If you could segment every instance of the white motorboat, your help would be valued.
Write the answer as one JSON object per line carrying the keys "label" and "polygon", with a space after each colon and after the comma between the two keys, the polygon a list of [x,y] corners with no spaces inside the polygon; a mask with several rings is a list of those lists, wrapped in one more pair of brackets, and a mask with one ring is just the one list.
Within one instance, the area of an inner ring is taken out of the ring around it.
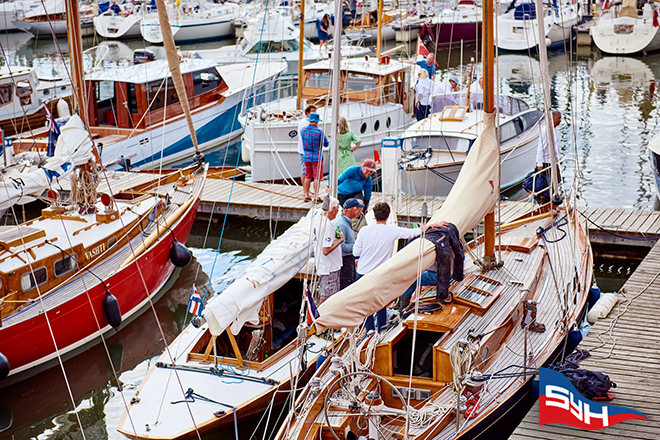
{"label": "white motorboat", "polygon": [[[536,6],[527,0],[523,0],[513,5],[510,10],[497,17],[497,37],[496,44],[498,48],[511,51],[526,51],[537,47],[539,43],[538,23]],[[582,20],[582,12],[579,2],[574,3],[569,0],[553,0],[553,4],[544,4],[544,29],[545,39],[542,43],[551,48],[560,46],[573,37],[573,27]]]}
{"label": "white motorboat", "polygon": [[[403,156],[400,160],[400,181],[402,192],[421,195],[445,196],[449,193],[460,172],[473,144],[483,129],[482,125],[483,113],[480,109],[482,105],[483,95],[479,94],[470,95],[470,106],[456,105],[465,102],[466,96],[462,93],[442,95],[433,101],[434,110],[439,110],[427,118],[414,124],[405,131],[401,139]],[[522,181],[535,164],[539,131],[543,121],[542,113],[535,109],[530,109],[526,103],[516,98],[501,96],[499,116],[501,172],[500,182],[501,189],[506,189]]]}
{"label": "white motorboat", "polygon": [[[171,77],[167,62],[163,60],[131,65],[128,61],[121,61],[114,65],[102,63],[85,74],[86,87],[98,98],[90,101],[88,107],[88,117],[91,132],[100,147],[102,163],[111,169],[119,169],[128,165],[143,168],[172,163],[190,157],[194,148]],[[200,150],[209,150],[233,139],[241,134],[242,128],[237,119],[239,114],[245,110],[247,97],[252,92],[259,94],[270,85],[270,80],[285,70],[285,62],[260,63],[256,74],[254,64],[241,63],[217,67],[213,61],[183,58],[180,67],[188,88],[190,106]],[[43,133],[25,133],[14,138],[13,146],[16,153],[32,148],[45,148],[47,141]]]}
{"label": "white motorboat", "polygon": [[[233,18],[238,14],[239,6],[233,3],[216,4],[212,3],[183,2],[177,9],[170,9],[168,13],[173,36],[176,43],[225,38],[234,36]],[[144,17],[140,23],[140,33],[147,42],[154,43],[162,43],[163,39],[157,14],[153,13]]]}
{"label": "white motorboat", "polygon": [[660,36],[657,15],[654,19],[654,9],[653,2],[646,2],[642,8],[642,15],[638,15],[636,0],[624,0],[622,5],[613,6],[605,10],[590,31],[594,43],[603,53],[624,55],[650,51],[660,49]]}
{"label": "white motorboat", "polygon": [[[373,156],[374,149],[379,149],[382,139],[399,133],[413,122],[412,113],[412,86],[411,71],[414,65],[393,60],[388,64],[380,64],[375,58],[342,60],[341,94],[342,100],[340,115],[346,118],[350,126],[363,141],[353,155],[357,161]],[[253,108],[242,121],[245,131],[242,149],[242,159],[251,163],[253,181],[272,181],[285,180],[299,177],[301,165],[298,150],[298,126],[304,112],[296,107],[296,97],[273,101]],[[302,81],[302,107],[315,102],[322,121],[319,125],[328,135],[330,128],[332,109],[329,92],[332,68],[327,60],[305,66]]]}
{"label": "white motorboat", "polygon": [[12,23],[17,20],[18,16],[23,16],[30,11],[37,8],[41,8],[41,2],[34,0],[24,0],[20,1],[16,0],[8,1],[0,3],[0,31],[11,31],[19,29]]}
{"label": "white motorboat", "polygon": [[[239,44],[212,49],[198,50],[194,52],[200,58],[211,59],[220,64],[225,64],[239,62],[253,62],[257,60],[261,61],[286,60],[288,66],[287,73],[294,74],[298,72],[299,50],[299,29],[295,27],[289,18],[277,13],[269,13],[264,21],[263,15],[255,17],[251,22]],[[326,59],[329,55],[328,50],[325,50],[305,39],[303,43],[303,63],[306,64]],[[345,45],[341,47],[342,57],[348,58],[366,55],[372,52],[367,48],[349,45]]]}
{"label": "white motorboat", "polygon": [[[16,19],[11,23],[17,28],[21,30],[28,31],[38,36],[44,36],[49,37],[53,34],[60,35],[67,33],[67,26],[64,0],[45,0],[42,2],[38,2],[37,6],[17,11]],[[81,5],[80,10],[80,19],[83,26],[92,24],[93,16],[93,9],[91,5]]]}

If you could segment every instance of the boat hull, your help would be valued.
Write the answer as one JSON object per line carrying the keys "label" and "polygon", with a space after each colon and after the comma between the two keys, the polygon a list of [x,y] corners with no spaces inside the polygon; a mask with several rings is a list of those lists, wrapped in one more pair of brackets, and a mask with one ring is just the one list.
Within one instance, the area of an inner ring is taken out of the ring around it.
{"label": "boat hull", "polygon": [[619,24],[618,19],[612,19],[609,13],[601,17],[595,26],[591,28],[590,32],[594,43],[602,52],[609,54],[632,54],[650,51],[654,51],[660,49],[660,35],[659,28],[654,26],[642,18],[632,19],[632,31],[628,33],[621,33],[614,31]]}
{"label": "boat hull", "polygon": [[[229,17],[223,17],[216,20],[184,20],[180,23],[175,23],[171,24],[172,32],[175,42],[178,43],[207,40],[227,38],[234,35],[234,27]],[[151,20],[143,20],[139,27],[140,32],[146,41],[152,43],[162,43],[163,39],[159,22]]]}
{"label": "boat hull", "polygon": [[472,22],[470,23],[450,23],[424,24],[421,29],[421,37],[424,39],[428,38],[439,47],[447,47],[453,45],[458,45],[462,43],[474,43],[481,40],[482,22]]}
{"label": "boat hull", "polygon": [[102,37],[110,39],[126,37],[136,37],[140,36],[140,23],[141,17],[137,15],[120,16],[109,14],[104,14],[94,17],[93,21],[96,33]]}
{"label": "boat hull", "polygon": [[[34,374],[60,357],[72,356],[81,347],[100,342],[100,337],[116,332],[108,323],[103,310],[103,303],[106,293],[104,285],[94,281],[95,284],[85,291],[81,290],[45,313],[40,313],[31,318],[0,328],[0,350],[9,360],[11,368],[9,379],[0,382],[1,387]],[[137,316],[138,312],[144,309],[167,281],[176,267],[168,260],[173,236],[184,244],[191,231],[199,202],[199,192],[194,201],[181,216],[168,233],[161,236],[156,243],[130,263],[104,278],[105,284],[109,290],[117,299],[122,317],[122,325],[125,325]],[[80,282],[80,278],[84,275],[87,285],[94,283],[84,272],[66,284]],[[91,267],[90,271],[102,273],[103,269],[102,267]],[[126,253],[120,253],[113,258],[126,258]],[[38,302],[31,307],[41,307]]]}

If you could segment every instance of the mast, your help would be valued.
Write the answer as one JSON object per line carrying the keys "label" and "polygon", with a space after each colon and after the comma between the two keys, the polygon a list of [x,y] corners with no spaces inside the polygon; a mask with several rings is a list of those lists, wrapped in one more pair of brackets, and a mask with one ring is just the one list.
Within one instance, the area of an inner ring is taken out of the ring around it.
{"label": "mast", "polygon": [[381,50],[382,24],[383,4],[383,0],[378,0],[378,4],[377,35],[377,41],[376,58],[380,60]]}
{"label": "mast", "polygon": [[535,5],[537,9],[538,30],[539,34],[538,39],[538,47],[543,94],[543,111],[546,124],[547,134],[548,148],[550,152],[551,166],[551,179],[553,199],[554,204],[554,196],[558,195],[558,185],[557,166],[558,160],[554,146],[555,142],[554,119],[551,114],[550,110],[551,96],[549,81],[549,77],[547,56],[547,49],[545,45],[544,25],[543,8],[542,0],[536,0]]}
{"label": "mast", "polygon": [[167,57],[169,68],[178,98],[187,121],[192,142],[195,149],[196,155],[200,154],[195,131],[190,111],[189,103],[186,92],[179,64],[179,60],[174,41],[164,0],[156,0],[157,9],[161,31],[163,38],[163,43]]}
{"label": "mast", "polygon": [[304,40],[305,6],[306,0],[300,0],[299,32],[298,53],[298,83],[296,105],[296,109],[301,109],[302,96],[303,82],[303,52]]}
{"label": "mast", "polygon": [[340,93],[341,61],[342,4],[341,0],[335,0],[335,28],[333,44],[332,69],[332,120],[331,122],[332,136],[331,148],[329,154],[330,158],[329,171],[329,185],[332,191],[332,196],[336,198],[337,194],[338,168],[338,129],[339,109],[341,100]]}
{"label": "mast", "polygon": [[[484,0],[482,9],[483,43],[482,51],[483,63],[483,87],[484,113],[492,113],[495,111],[494,98],[494,43],[493,38],[494,32],[493,11],[493,0]],[[488,266],[492,266],[496,264],[495,251],[495,221],[494,211],[487,214],[484,219],[484,263]],[[499,192],[499,187],[495,189]]]}
{"label": "mast", "polygon": [[65,6],[66,6],[67,38],[70,56],[71,76],[74,100],[74,108],[82,119],[85,126],[89,126],[87,110],[83,67],[82,58],[82,35],[79,15],[79,5],[77,0],[67,0]]}

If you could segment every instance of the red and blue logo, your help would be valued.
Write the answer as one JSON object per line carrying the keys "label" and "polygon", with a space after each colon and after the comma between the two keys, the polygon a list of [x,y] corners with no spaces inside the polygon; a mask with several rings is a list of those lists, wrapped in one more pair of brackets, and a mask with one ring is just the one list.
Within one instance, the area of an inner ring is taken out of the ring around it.
{"label": "red and blue logo", "polygon": [[612,405],[602,404],[585,398],[562,373],[546,368],[540,368],[539,425],[551,423],[560,423],[591,430],[600,429],[631,419],[649,419],[642,413],[633,409]]}

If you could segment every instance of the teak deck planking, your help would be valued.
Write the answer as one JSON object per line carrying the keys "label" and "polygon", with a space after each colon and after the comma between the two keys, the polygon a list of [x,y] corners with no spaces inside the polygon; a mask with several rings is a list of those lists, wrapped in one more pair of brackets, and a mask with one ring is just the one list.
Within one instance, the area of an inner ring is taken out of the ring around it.
{"label": "teak deck planking", "polygon": [[610,390],[615,398],[610,404],[632,408],[645,414],[650,420],[628,420],[601,430],[584,430],[561,424],[538,425],[538,402],[529,412],[510,438],[516,440],[549,439],[645,439],[658,438],[660,431],[660,394],[658,390],[660,383],[660,372],[658,368],[660,361],[660,321],[656,318],[660,310],[660,244],[656,244],[625,284],[619,301],[607,318],[597,321],[579,347],[590,352],[591,356],[581,362],[579,367],[607,373],[618,388]]}

